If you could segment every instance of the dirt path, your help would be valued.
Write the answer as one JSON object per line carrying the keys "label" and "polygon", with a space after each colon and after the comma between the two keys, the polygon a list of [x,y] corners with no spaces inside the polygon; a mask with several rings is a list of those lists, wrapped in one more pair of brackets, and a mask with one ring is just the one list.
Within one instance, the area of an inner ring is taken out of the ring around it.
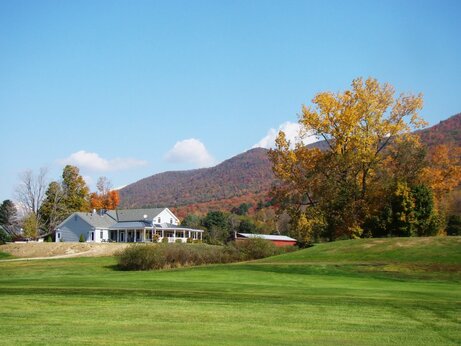
{"label": "dirt path", "polygon": [[85,252],[69,254],[53,256],[39,257],[16,258],[10,259],[6,259],[0,260],[0,262],[4,262],[25,261],[39,260],[48,259],[61,259],[65,258],[82,257],[90,257],[88,253],[91,253],[91,249],[90,251],[85,251]]}
{"label": "dirt path", "polygon": [[1,261],[14,261],[40,259],[53,259],[79,257],[92,257],[111,256],[127,247],[130,244],[122,243],[39,243],[10,243],[0,246],[0,251],[8,253],[18,258],[12,259],[6,259]]}

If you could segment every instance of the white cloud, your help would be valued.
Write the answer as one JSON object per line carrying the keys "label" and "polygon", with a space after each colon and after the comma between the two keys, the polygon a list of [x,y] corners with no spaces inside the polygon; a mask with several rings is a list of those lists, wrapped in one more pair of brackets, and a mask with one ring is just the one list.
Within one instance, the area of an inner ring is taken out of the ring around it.
{"label": "white cloud", "polygon": [[205,146],[199,139],[191,138],[179,141],[166,153],[165,158],[166,161],[174,163],[187,163],[192,164],[198,167],[205,167],[213,165],[215,162],[214,158],[210,155]]}
{"label": "white cloud", "polygon": [[291,143],[291,147],[294,147],[295,144],[301,142],[305,145],[319,141],[314,135],[307,135],[302,137],[301,139],[299,135],[301,127],[298,123],[293,123],[288,121],[280,125],[277,130],[273,128],[269,129],[265,137],[264,137],[253,146],[252,148],[262,147],[267,149],[275,147],[275,140],[280,130],[285,133],[286,137]]}
{"label": "white cloud", "polygon": [[90,171],[100,172],[104,172],[124,170],[146,165],[148,163],[145,161],[132,158],[121,158],[107,159],[100,157],[97,153],[87,152],[82,150],[72,154],[68,157],[64,159],[58,161],[62,164],[69,164],[74,165],[82,169]]}
{"label": "white cloud", "polygon": [[94,181],[93,177],[86,175],[84,175],[83,178],[88,186],[90,186],[94,185]]}

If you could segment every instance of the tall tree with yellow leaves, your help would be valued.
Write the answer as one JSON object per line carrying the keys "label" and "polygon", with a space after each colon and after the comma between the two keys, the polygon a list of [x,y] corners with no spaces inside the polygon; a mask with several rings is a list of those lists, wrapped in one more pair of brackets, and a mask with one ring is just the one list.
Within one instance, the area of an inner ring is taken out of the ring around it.
{"label": "tall tree with yellow leaves", "polygon": [[298,142],[293,150],[282,130],[277,137],[275,149],[270,151],[269,155],[273,165],[273,170],[280,183],[275,189],[274,194],[280,202],[283,209],[298,217],[309,208],[315,208],[320,214],[321,222],[325,222],[329,239],[360,236],[365,218],[377,208],[369,200],[381,190],[380,182],[385,151],[395,138],[407,135],[414,129],[422,127],[426,124],[418,114],[423,102],[421,95],[401,94],[396,98],[394,88],[387,83],[381,84],[374,78],[365,79],[359,78],[352,82],[351,89],[343,92],[321,92],[312,99],[313,106],[303,106],[299,121],[301,128],[300,138],[311,135],[325,141],[327,150],[310,149]]}

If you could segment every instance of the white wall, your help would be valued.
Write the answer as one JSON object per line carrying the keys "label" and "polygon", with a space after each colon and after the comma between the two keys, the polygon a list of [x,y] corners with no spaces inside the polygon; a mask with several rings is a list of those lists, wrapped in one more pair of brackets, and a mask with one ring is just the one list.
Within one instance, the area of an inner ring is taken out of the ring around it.
{"label": "white wall", "polygon": [[[172,224],[177,225],[179,224],[179,220],[169,209],[165,209],[154,219],[155,223],[172,223]],[[159,222],[159,218],[160,218],[160,222]]]}
{"label": "white wall", "polygon": [[[109,238],[108,230],[95,229],[94,232],[94,242],[98,242],[107,241]],[[91,237],[89,234],[87,241],[90,242],[91,242]],[[101,235],[101,231],[102,233],[102,238]]]}

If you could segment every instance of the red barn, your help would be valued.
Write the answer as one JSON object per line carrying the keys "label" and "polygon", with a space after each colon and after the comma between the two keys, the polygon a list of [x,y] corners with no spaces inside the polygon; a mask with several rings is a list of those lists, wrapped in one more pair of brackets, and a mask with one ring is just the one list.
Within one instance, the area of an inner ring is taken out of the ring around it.
{"label": "red barn", "polygon": [[259,238],[264,239],[270,241],[275,245],[279,247],[288,246],[292,246],[296,245],[297,240],[293,238],[287,237],[289,236],[277,235],[256,234],[244,233],[236,233],[235,236],[235,240],[238,241],[245,241],[246,239],[253,238]]}

